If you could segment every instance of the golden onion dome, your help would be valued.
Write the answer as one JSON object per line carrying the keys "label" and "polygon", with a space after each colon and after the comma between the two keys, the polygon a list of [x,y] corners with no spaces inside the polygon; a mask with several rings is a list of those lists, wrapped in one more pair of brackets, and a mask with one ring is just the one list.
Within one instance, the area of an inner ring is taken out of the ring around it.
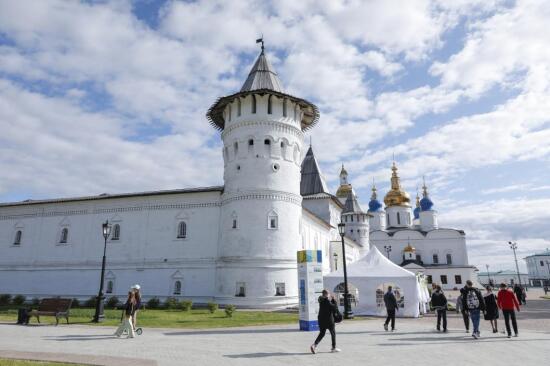
{"label": "golden onion dome", "polygon": [[414,252],[415,250],[414,246],[413,248],[409,243],[404,249],[403,252]]}
{"label": "golden onion dome", "polygon": [[395,206],[405,206],[410,207],[410,198],[409,194],[402,189],[400,184],[400,180],[397,174],[397,168],[394,161],[392,168],[391,188],[388,192],[384,198],[384,202],[386,207]]}
{"label": "golden onion dome", "polygon": [[348,195],[351,191],[352,193],[352,185],[350,184],[342,184],[344,185],[340,185],[336,193],[336,196],[339,198],[347,198]]}

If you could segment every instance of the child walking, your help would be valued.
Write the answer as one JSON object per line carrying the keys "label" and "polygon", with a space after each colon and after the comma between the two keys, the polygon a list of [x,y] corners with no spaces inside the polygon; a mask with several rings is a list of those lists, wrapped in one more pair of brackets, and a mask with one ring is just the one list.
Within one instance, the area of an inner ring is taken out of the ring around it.
{"label": "child walking", "polygon": [[128,338],[135,338],[134,329],[132,322],[133,315],[135,311],[136,301],[134,291],[129,291],[127,301],[125,305],[125,309],[123,321],[116,331],[114,335],[120,338],[124,331],[128,331]]}

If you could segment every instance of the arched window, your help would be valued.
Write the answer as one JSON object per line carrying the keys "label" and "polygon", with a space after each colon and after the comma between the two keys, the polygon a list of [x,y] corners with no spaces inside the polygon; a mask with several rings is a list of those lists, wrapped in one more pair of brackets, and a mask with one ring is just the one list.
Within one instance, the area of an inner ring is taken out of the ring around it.
{"label": "arched window", "polygon": [[268,114],[272,114],[272,95],[269,95],[268,97],[268,101],[267,112]]}
{"label": "arched window", "polygon": [[240,97],[237,101],[237,116],[241,116],[241,102]]}
{"label": "arched window", "polygon": [[271,140],[269,139],[265,139],[264,142],[264,151],[266,156],[269,157],[271,154]]}
{"label": "arched window", "polygon": [[257,110],[256,97],[255,95],[252,95],[251,112],[251,113],[255,114]]}
{"label": "arched window", "polygon": [[22,235],[22,231],[20,230],[18,230],[15,235],[13,245],[20,245],[21,243]]}
{"label": "arched window", "polygon": [[232,225],[232,229],[237,229],[238,227],[238,217],[236,213],[234,212],[233,211],[231,218]]}
{"label": "arched window", "polygon": [[438,264],[439,262],[438,254],[433,254],[433,264]]}
{"label": "arched window", "polygon": [[181,295],[182,285],[180,280],[176,280],[174,283],[174,289],[173,294],[176,295]]}
{"label": "arched window", "polygon": [[119,224],[115,224],[113,227],[112,241],[113,240],[119,240],[120,238],[120,226]]}
{"label": "arched window", "polygon": [[452,263],[452,256],[449,252],[447,255],[446,253],[446,260],[448,265],[451,265]]}
{"label": "arched window", "polygon": [[107,283],[106,289],[106,293],[110,294],[113,293],[114,284],[112,280],[108,280]]}
{"label": "arched window", "polygon": [[235,142],[234,145],[234,151],[235,157],[238,157],[238,142]]}
{"label": "arched window", "polygon": [[273,211],[271,211],[268,215],[268,229],[272,229],[273,230],[278,229],[278,215]]}
{"label": "arched window", "polygon": [[248,152],[249,154],[254,152],[254,141],[253,139],[249,139],[248,142]]}
{"label": "arched window", "polygon": [[294,109],[294,120],[297,121],[298,119],[298,114],[297,109],[298,111],[298,106],[299,105],[295,104]]}
{"label": "arched window", "polygon": [[401,223],[400,214],[401,213],[397,212],[397,224],[400,225]]}
{"label": "arched window", "polygon": [[186,224],[184,221],[180,221],[178,225],[178,229],[177,238],[186,238]]}
{"label": "arched window", "polygon": [[68,239],[68,230],[67,228],[63,228],[61,232],[59,243],[67,243]]}
{"label": "arched window", "polygon": [[231,105],[228,105],[228,120],[230,123],[232,116],[232,109]]}
{"label": "arched window", "polygon": [[287,117],[287,100],[285,97],[283,100],[283,117]]}

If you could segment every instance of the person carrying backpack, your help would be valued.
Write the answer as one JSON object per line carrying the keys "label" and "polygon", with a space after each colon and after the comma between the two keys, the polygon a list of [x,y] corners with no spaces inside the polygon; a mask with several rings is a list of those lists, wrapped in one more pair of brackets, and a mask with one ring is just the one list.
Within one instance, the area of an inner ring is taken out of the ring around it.
{"label": "person carrying backpack", "polygon": [[477,288],[473,287],[473,283],[469,279],[466,283],[465,290],[463,296],[463,308],[468,310],[473,326],[473,330],[472,337],[477,340],[480,336],[479,326],[480,320],[480,315],[481,311],[485,311],[485,304],[484,299],[481,293]]}
{"label": "person carrying backpack", "polygon": [[436,310],[437,314],[437,331],[441,331],[441,319],[443,322],[443,332],[447,332],[447,319],[446,315],[447,309],[447,301],[446,297],[443,292],[440,285],[436,285],[436,289],[432,294],[431,299],[431,303],[432,307]]}
{"label": "person carrying backpack", "polygon": [[334,314],[339,312],[337,304],[333,295],[329,297],[329,293],[325,288],[318,300],[319,304],[318,321],[320,331],[314,343],[310,347],[311,352],[315,354],[318,345],[325,335],[328,329],[331,335],[332,347],[331,352],[340,352],[341,350],[336,347],[335,319]]}
{"label": "person carrying backpack", "polygon": [[392,286],[388,286],[388,290],[384,296],[384,301],[387,312],[387,316],[386,320],[384,324],[384,329],[388,332],[388,325],[391,320],[391,330],[394,331],[395,329],[395,319],[396,311],[398,310],[398,306],[396,298],[392,290]]}

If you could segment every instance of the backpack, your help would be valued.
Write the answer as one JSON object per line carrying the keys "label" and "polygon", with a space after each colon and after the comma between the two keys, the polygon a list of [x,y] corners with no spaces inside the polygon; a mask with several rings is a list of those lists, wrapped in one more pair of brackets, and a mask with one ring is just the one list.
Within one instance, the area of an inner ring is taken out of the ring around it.
{"label": "backpack", "polygon": [[475,290],[469,290],[466,296],[466,307],[470,310],[478,309],[480,305],[480,303],[479,299]]}
{"label": "backpack", "polygon": [[335,323],[339,323],[342,322],[343,318],[342,314],[337,307],[333,315]]}

